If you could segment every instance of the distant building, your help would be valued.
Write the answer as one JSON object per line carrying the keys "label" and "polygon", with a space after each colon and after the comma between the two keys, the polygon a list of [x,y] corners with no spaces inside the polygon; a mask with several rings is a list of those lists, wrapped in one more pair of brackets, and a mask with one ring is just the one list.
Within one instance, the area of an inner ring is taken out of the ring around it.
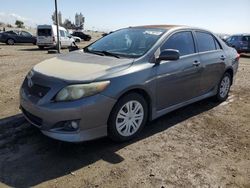
{"label": "distant building", "polygon": [[84,26],[85,18],[82,14],[83,13],[78,14],[77,12],[75,15],[75,24],[77,27],[81,27],[83,30]]}
{"label": "distant building", "polygon": [[59,25],[62,25],[62,15],[60,11],[59,10],[58,17]]}

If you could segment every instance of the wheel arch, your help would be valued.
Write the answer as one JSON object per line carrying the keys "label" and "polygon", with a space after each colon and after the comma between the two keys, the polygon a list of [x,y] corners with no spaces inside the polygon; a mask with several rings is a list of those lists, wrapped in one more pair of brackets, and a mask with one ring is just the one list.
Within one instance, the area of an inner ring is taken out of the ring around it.
{"label": "wheel arch", "polygon": [[10,38],[11,39],[15,42],[17,41],[13,38],[11,37],[8,37],[6,40],[6,44]]}
{"label": "wheel arch", "polygon": [[231,78],[231,86],[233,84],[234,72],[232,67],[230,67],[226,69],[225,73],[226,73],[230,74]]}

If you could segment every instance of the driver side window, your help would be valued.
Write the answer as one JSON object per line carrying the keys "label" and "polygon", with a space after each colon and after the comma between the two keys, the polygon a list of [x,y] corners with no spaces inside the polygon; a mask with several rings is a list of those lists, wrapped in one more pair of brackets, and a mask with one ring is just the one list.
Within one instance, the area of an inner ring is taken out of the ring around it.
{"label": "driver side window", "polygon": [[180,56],[183,56],[193,54],[195,53],[194,39],[193,38],[192,32],[188,31],[183,31],[185,32],[179,32],[174,34],[162,45],[161,50],[162,51],[166,49],[172,49],[179,50]]}
{"label": "driver side window", "polygon": [[22,36],[27,37],[31,37],[31,34],[27,32],[22,31],[21,34]]}

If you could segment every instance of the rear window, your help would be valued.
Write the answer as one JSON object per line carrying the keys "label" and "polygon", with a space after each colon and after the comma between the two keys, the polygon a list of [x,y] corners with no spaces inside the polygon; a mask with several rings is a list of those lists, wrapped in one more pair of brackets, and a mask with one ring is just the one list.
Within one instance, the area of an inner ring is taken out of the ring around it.
{"label": "rear window", "polygon": [[214,38],[211,34],[203,32],[196,32],[197,41],[198,45],[199,52],[203,52],[212,51],[217,49]]}
{"label": "rear window", "polygon": [[38,34],[37,32],[38,36],[51,36],[51,29],[38,29]]}

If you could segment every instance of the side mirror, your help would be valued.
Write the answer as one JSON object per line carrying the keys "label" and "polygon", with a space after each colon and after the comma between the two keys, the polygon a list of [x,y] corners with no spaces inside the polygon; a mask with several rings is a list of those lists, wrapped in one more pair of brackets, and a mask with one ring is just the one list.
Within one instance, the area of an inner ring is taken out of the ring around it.
{"label": "side mirror", "polygon": [[157,59],[157,63],[160,63],[162,61],[175,61],[179,59],[180,57],[180,55],[179,50],[169,49],[164,50],[162,51]]}

